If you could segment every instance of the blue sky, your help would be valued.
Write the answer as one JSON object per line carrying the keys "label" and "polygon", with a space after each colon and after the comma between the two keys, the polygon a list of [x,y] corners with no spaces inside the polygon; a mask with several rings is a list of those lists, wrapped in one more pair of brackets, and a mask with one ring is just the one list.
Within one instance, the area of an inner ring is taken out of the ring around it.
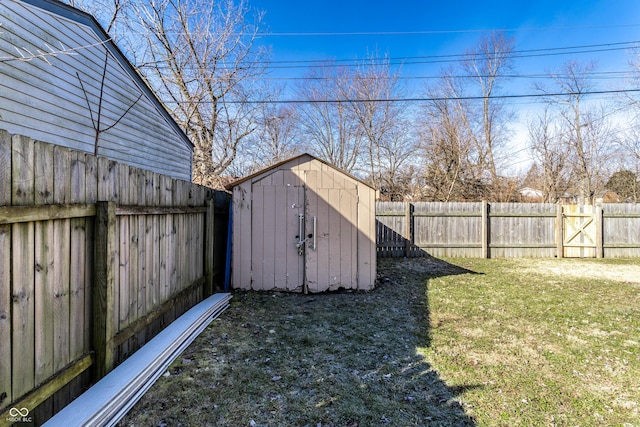
{"label": "blue sky", "polygon": [[[463,1],[450,0],[430,1],[407,0],[387,1],[361,1],[337,0],[317,1],[249,0],[251,6],[264,11],[265,28],[271,35],[261,38],[260,42],[271,47],[273,61],[300,61],[362,58],[376,49],[392,58],[405,58],[461,54],[475,45],[481,35],[492,30],[507,30],[506,34],[514,38],[517,50],[546,49],[640,41],[640,0],[613,0]],[[595,61],[598,65],[597,71],[628,71],[629,52],[622,50],[611,50],[615,45],[600,47],[603,51],[568,55],[549,55],[517,59],[514,72],[518,74],[537,74],[557,70],[560,65],[568,60]],[[423,78],[437,75],[443,64],[404,64],[400,73],[406,77],[422,77],[405,80],[410,87],[409,96],[420,96],[425,84],[433,80]],[[517,164],[526,164],[526,118],[536,107],[537,100],[525,99],[513,101],[520,120],[513,124],[514,138],[519,144],[523,158]],[[532,79],[513,79],[505,89],[512,94],[532,93]],[[271,69],[271,77],[302,77],[306,71],[303,63],[297,68]],[[600,79],[596,84],[602,89],[617,89],[626,83],[617,79]]]}
{"label": "blue sky", "polygon": [[[334,0],[314,1],[250,0],[250,5],[265,12],[264,22],[270,35],[261,39],[261,43],[271,46],[273,61],[344,59],[361,58],[375,49],[394,58],[459,54],[472,47],[485,30],[506,29],[508,34],[516,39],[516,49],[540,49],[635,41],[640,40],[640,1],[634,0],[585,1],[547,0],[527,2],[513,1],[399,1],[395,2]],[[627,56],[624,50],[573,55],[574,59],[598,61],[600,71],[621,71],[625,69]],[[516,66],[519,73],[537,73],[552,69],[572,56],[560,55],[549,57],[539,57],[519,60]],[[409,76],[428,76],[436,74],[440,65],[404,65],[402,72]],[[301,75],[304,69],[277,70],[278,75]],[[417,32],[426,34],[390,34]],[[343,34],[339,33],[378,33],[374,34]]]}

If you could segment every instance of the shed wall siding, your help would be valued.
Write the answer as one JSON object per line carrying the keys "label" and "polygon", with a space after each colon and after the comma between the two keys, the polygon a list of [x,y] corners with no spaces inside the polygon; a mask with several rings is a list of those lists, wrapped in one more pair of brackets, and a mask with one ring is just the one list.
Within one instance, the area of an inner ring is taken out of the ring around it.
{"label": "shed wall siding", "polygon": [[[375,207],[375,190],[346,174],[308,155],[303,155],[272,169],[260,173],[233,187],[233,287],[241,289],[268,290],[281,289],[302,291],[296,284],[300,277],[298,268],[301,258],[297,253],[293,236],[290,231],[297,228],[297,217],[292,209],[295,204],[292,188],[305,184],[305,233],[309,234],[313,228],[313,216],[317,216],[317,228],[316,233],[317,249],[307,248],[305,269],[309,291],[314,292],[342,287],[353,289],[368,290],[374,288],[376,276]],[[286,240],[278,241],[278,237],[285,236],[284,230],[289,230]],[[297,200],[303,200],[301,192]]]}
{"label": "shed wall siding", "polygon": [[358,215],[358,288],[364,290],[369,290],[375,288],[376,272],[376,239],[375,216],[375,203],[376,191],[368,187],[366,191],[359,192]]}
{"label": "shed wall siding", "polygon": [[[0,3],[0,21],[3,27],[0,36],[0,127],[11,133],[25,135],[35,139],[93,153],[95,134],[91,114],[96,121],[100,94],[100,89],[106,54],[106,48],[92,29],[79,23],[15,0],[5,0]],[[185,180],[191,180],[191,149],[157,108],[155,103],[145,95],[136,102],[142,91],[138,84],[116,59],[109,53],[102,106],[101,129],[113,125],[122,115],[122,120],[111,129],[100,134],[98,154],[120,162]],[[52,55],[27,61],[20,57],[52,50],[67,50],[67,54]],[[91,108],[90,112],[80,81],[85,88]],[[125,115],[126,110],[135,103]]]}
{"label": "shed wall siding", "polygon": [[251,217],[252,205],[251,181],[247,181],[233,188],[233,233],[232,237],[233,257],[233,272],[232,281],[235,288],[247,290],[252,289],[251,272],[251,263],[252,241],[251,237],[252,229]]}

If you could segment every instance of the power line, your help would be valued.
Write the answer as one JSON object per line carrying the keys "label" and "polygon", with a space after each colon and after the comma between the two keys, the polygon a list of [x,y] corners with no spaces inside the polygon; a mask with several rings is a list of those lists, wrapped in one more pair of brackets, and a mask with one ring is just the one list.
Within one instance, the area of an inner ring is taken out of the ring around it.
{"label": "power line", "polygon": [[[494,95],[486,97],[482,96],[439,97],[392,98],[386,99],[302,99],[276,100],[250,100],[240,101],[226,100],[225,103],[230,104],[329,104],[334,103],[338,104],[343,103],[391,103],[400,102],[404,103],[421,102],[448,101],[469,101],[489,99],[515,99],[538,98],[548,98],[568,96],[585,95],[604,95],[626,93],[640,93],[640,88],[635,89],[607,90],[577,92],[566,92],[550,93],[528,94],[498,95]],[[187,101],[178,102],[172,101],[173,104],[211,104],[215,101],[199,101],[195,102]]]}
{"label": "power line", "polygon": [[[439,57],[412,57],[400,58],[388,61],[383,59],[375,60],[351,60],[352,62],[338,65],[341,67],[355,67],[378,62],[380,66],[385,64],[394,65],[414,65],[435,64],[459,62],[483,56],[485,54],[457,54],[445,59],[431,59]],[[596,49],[565,51],[562,52],[549,50],[550,51],[539,50],[539,53],[518,53],[506,55],[506,58],[513,59],[543,57],[550,56],[571,55],[601,52],[609,52],[627,50],[632,46]],[[333,61],[325,61],[325,63],[317,63],[321,61],[315,61],[316,63],[311,63],[307,65],[271,65],[267,62],[254,62],[253,65],[264,65],[268,69],[285,69],[308,68],[327,68]]]}
{"label": "power line", "polygon": [[[264,38],[275,37],[299,38],[316,37],[372,36],[409,36],[432,35],[461,34],[472,34],[502,32],[508,33],[515,32],[573,31],[610,29],[621,28],[631,28],[640,27],[640,24],[617,24],[617,25],[550,27],[508,28],[474,29],[428,30],[390,31],[285,31],[278,32],[260,31],[235,32],[229,34],[237,38],[243,36]],[[174,35],[183,36],[188,34],[197,35],[203,35],[210,34],[211,30],[193,31],[166,30],[165,33]],[[140,30],[130,30],[131,33],[141,35],[146,33]]]}
{"label": "power line", "polygon": [[[479,33],[485,33],[498,31],[507,32],[549,31],[585,30],[604,29],[621,28],[640,27],[640,24],[621,24],[617,25],[587,26],[559,27],[541,27],[519,28],[487,29],[464,29],[442,30],[395,31],[371,31],[349,32],[259,32],[254,35],[261,37],[299,37],[352,36],[386,36],[409,35],[429,35],[452,34]],[[244,35],[242,33],[237,35]]]}
{"label": "power line", "polygon": [[[541,73],[529,74],[500,74],[495,76],[496,78],[513,79],[561,79],[576,76],[596,80],[616,80],[633,76],[633,71],[610,71],[606,72],[600,72],[578,73],[572,75],[551,73],[545,74]],[[335,80],[336,77],[325,76],[285,77],[266,77],[263,76],[250,78],[253,80],[312,81]],[[387,77],[381,76],[371,77],[377,80],[435,80],[443,78],[443,76],[437,75],[428,75],[424,76],[391,76]],[[485,78],[490,76],[484,75],[448,75],[445,77],[455,79],[472,79]],[[361,79],[366,79],[366,77],[361,77]]]}
{"label": "power line", "polygon": [[[471,59],[484,58],[485,53],[464,53],[462,54],[392,57],[377,57],[358,59],[323,59],[268,61],[244,61],[243,66],[263,66],[266,70],[325,68],[336,67],[357,67],[369,65],[417,65],[459,62]],[[582,54],[600,52],[611,52],[631,49],[640,45],[640,40],[598,44],[518,50],[507,52],[506,58],[511,59],[533,58],[538,57]],[[170,68],[166,63],[170,60],[160,60],[147,63],[142,68]],[[190,70],[198,69],[197,67],[184,67],[184,69]],[[222,67],[217,67],[223,71],[228,69]],[[491,54],[501,54],[501,52],[494,52]]]}
{"label": "power line", "polygon": [[[429,59],[451,59],[456,61],[473,57],[483,56],[486,54],[480,53],[464,53],[460,54],[435,55],[417,56],[391,57],[378,57],[358,59],[337,59],[329,60],[323,59],[301,60],[265,61],[247,62],[249,64],[260,64],[264,65],[275,64],[293,64],[322,63],[333,62],[337,63],[346,62],[356,62],[359,64],[365,61],[399,61]],[[521,54],[550,52],[566,50],[585,49],[592,49],[608,47],[612,50],[628,49],[640,44],[638,39],[633,41],[627,41],[596,44],[569,46],[532,49],[513,50],[507,53],[514,54]],[[500,52],[494,52],[499,54]]]}

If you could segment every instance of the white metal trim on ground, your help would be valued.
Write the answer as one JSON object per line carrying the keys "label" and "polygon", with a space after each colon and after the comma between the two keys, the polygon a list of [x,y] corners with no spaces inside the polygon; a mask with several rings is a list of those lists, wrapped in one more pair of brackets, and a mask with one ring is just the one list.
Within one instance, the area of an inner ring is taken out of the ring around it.
{"label": "white metal trim on ground", "polygon": [[106,426],[114,426],[127,413],[177,357],[187,348],[204,329],[228,307],[231,295],[227,293],[213,295],[195,306],[178,318],[155,337],[97,383],[45,423],[45,427]]}

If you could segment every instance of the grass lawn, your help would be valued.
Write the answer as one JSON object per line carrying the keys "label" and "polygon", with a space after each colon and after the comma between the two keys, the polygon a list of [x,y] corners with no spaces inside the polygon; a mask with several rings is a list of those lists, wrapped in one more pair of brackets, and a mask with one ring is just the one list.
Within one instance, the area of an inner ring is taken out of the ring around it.
{"label": "grass lawn", "polygon": [[181,356],[122,421],[121,426],[419,426],[508,426],[521,425],[640,426],[640,260],[527,260],[425,259],[379,260],[380,285],[375,291],[316,295],[236,292],[231,306]]}

